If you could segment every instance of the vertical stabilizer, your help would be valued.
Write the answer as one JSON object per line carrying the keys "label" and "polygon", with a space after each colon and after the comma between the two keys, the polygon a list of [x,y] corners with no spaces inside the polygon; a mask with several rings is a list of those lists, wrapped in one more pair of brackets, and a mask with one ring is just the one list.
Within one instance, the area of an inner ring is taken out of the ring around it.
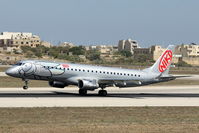
{"label": "vertical stabilizer", "polygon": [[166,49],[155,63],[151,67],[146,70],[148,70],[153,73],[161,74],[165,72],[168,73],[170,68],[171,63],[173,55],[173,53],[175,46],[173,45],[169,45],[167,49]]}

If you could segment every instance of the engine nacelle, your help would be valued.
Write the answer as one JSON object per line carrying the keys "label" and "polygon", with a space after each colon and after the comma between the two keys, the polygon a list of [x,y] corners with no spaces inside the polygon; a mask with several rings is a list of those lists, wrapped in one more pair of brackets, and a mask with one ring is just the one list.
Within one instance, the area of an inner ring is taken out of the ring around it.
{"label": "engine nacelle", "polygon": [[49,81],[49,85],[52,87],[61,88],[65,88],[63,87],[67,86],[65,83],[57,81]]}
{"label": "engine nacelle", "polygon": [[100,87],[99,86],[99,85],[96,80],[89,80],[85,79],[87,80],[79,80],[78,83],[78,87],[81,89],[90,90],[94,90]]}

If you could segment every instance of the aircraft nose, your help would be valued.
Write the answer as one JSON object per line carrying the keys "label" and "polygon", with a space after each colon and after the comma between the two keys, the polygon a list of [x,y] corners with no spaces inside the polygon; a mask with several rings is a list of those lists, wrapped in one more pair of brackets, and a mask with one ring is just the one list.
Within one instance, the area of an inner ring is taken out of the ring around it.
{"label": "aircraft nose", "polygon": [[13,77],[17,76],[18,72],[16,68],[9,68],[8,71],[7,69],[5,73],[10,76],[15,76]]}

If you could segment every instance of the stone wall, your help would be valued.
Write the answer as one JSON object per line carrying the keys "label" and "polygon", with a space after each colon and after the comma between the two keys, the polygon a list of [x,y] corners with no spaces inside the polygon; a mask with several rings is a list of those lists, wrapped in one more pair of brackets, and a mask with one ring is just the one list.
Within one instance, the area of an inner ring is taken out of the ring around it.
{"label": "stone wall", "polygon": [[195,66],[199,66],[199,57],[183,57],[182,60],[183,61],[191,65]]}

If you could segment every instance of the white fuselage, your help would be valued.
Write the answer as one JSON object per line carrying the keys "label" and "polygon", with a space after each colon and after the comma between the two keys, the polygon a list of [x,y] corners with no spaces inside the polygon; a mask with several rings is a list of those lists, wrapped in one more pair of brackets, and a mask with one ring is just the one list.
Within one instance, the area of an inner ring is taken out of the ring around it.
{"label": "white fuselage", "polygon": [[17,69],[14,71],[19,72],[11,75],[12,76],[25,79],[41,80],[54,81],[59,81],[64,82],[68,84],[73,84],[77,85],[79,80],[85,79],[86,80],[93,79],[97,81],[101,80],[112,81],[139,81],[142,83],[149,82],[153,82],[157,79],[154,78],[158,76],[157,74],[148,73],[147,71],[139,70],[128,69],[109,67],[98,66],[88,65],[77,64],[67,63],[47,62],[45,61],[35,61],[30,60],[26,61],[21,61],[21,64],[13,67],[10,69]]}
{"label": "white fuselage", "polygon": [[107,67],[88,65],[77,64],[67,63],[52,62],[44,61],[29,60],[25,61],[21,61],[6,71],[7,75],[19,78],[22,78],[25,82],[25,86],[23,86],[24,90],[28,88],[28,81],[26,81],[30,79],[39,80],[44,80],[49,81],[49,85],[53,87],[63,88],[68,85],[77,85],[79,88],[79,94],[86,94],[88,90],[94,90],[100,88],[99,95],[104,96],[108,94],[104,88],[111,86],[123,87],[140,86],[154,83],[163,82],[176,79],[168,74],[172,59],[173,52],[174,46],[170,44],[167,49],[152,66],[148,68],[143,70],[123,69],[121,68]]}

